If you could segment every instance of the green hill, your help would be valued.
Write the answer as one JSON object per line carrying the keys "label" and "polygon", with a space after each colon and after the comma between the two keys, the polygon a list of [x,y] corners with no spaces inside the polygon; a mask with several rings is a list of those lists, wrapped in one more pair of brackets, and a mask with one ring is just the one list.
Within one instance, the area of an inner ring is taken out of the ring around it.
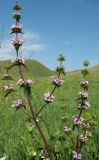
{"label": "green hill", "polygon": [[[53,74],[53,71],[52,71],[43,65],[39,62],[35,60],[28,60],[26,63],[27,69],[23,68],[23,71],[25,72],[23,72],[25,76],[32,77],[45,77],[49,76]],[[11,61],[9,60],[5,60],[7,61],[0,61],[0,76],[1,76],[5,73],[6,69],[5,71],[5,66],[10,66],[11,65]],[[18,73],[18,69],[16,66],[12,68],[10,72],[11,72],[12,75],[17,77]]]}

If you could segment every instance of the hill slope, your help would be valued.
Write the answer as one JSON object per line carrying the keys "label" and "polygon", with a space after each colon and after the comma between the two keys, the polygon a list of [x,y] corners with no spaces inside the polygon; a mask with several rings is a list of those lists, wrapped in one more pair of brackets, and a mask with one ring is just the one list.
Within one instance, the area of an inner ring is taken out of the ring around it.
{"label": "hill slope", "polygon": [[[24,72],[24,75],[31,77],[31,76],[34,77],[34,76],[37,77],[44,77],[49,76],[53,74],[53,71],[50,70],[39,62],[35,60],[29,60],[26,62],[27,70],[23,68]],[[2,76],[5,72],[5,66],[10,66],[11,65],[11,61],[9,60],[5,60],[7,61],[0,61],[0,75]],[[18,70],[16,66],[12,68],[10,72],[15,76],[17,76]]]}

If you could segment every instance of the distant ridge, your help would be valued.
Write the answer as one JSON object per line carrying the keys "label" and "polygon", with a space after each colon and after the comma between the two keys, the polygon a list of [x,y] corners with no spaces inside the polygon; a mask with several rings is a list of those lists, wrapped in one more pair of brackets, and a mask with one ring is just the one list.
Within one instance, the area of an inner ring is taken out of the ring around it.
{"label": "distant ridge", "polygon": [[[45,77],[53,75],[54,72],[49,69],[39,62],[35,60],[27,60],[26,64],[27,68],[27,71],[26,69],[22,67],[23,69],[24,75],[28,76],[29,77],[35,77],[33,76],[38,77]],[[5,73],[6,69],[5,71],[5,66],[11,65],[11,61],[9,60],[3,60],[5,61],[0,61],[0,76],[1,76]],[[18,76],[18,69],[16,66],[12,68],[10,72],[14,75],[17,76]]]}

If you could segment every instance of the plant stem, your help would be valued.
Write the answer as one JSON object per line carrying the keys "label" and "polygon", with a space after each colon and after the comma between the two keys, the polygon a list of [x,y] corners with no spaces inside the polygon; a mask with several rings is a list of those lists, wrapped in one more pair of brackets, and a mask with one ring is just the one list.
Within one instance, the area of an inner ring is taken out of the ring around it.
{"label": "plant stem", "polygon": [[[44,135],[37,121],[37,117],[36,117],[34,112],[32,108],[32,104],[30,96],[28,92],[27,91],[26,89],[25,91],[25,95],[27,99],[30,109],[32,117],[32,119],[33,119],[36,126],[42,138],[44,144],[48,153],[48,155],[50,159],[51,160],[52,160],[52,155],[46,140]],[[19,67],[19,72],[22,79],[24,80],[23,74],[22,71],[20,64]]]}

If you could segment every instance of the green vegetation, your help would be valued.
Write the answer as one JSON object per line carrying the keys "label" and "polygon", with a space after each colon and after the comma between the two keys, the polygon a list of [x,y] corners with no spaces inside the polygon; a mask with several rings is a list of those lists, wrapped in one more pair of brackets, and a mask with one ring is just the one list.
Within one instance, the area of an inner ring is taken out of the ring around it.
{"label": "green vegetation", "polygon": [[[37,153],[34,160],[39,160],[38,156],[42,148],[43,148],[41,140],[36,128],[33,122],[20,110],[19,111],[11,108],[12,100],[17,98],[21,96],[23,100],[26,105],[26,111],[30,114],[25,98],[21,90],[16,87],[16,81],[10,81],[15,84],[16,94],[13,93],[5,99],[2,91],[0,97],[0,154],[1,158],[5,153],[7,155],[9,160],[33,160],[34,151],[38,152]],[[63,85],[60,89],[55,91],[55,99],[53,103],[46,106],[41,115],[44,121],[44,123],[40,117],[38,118],[41,123],[43,129],[49,143],[56,154],[57,160],[71,160],[69,150],[71,146],[70,140],[66,139],[66,135],[63,130],[64,125],[69,123],[73,114],[77,113],[77,109],[75,100],[77,97],[78,92],[80,88],[79,85],[80,80],[82,77],[80,71],[68,73],[63,78],[65,81]],[[89,69],[89,73],[88,78],[90,84],[89,87],[89,99],[91,106],[87,113],[83,113],[83,116],[87,118],[91,123],[93,127],[93,132],[92,139],[88,143],[83,151],[83,155],[82,159],[87,160],[99,160],[99,128],[98,124],[99,120],[99,77],[98,75],[99,71],[99,66]],[[29,61],[27,66],[28,72],[25,76],[34,79],[34,82],[32,86],[32,102],[34,107],[34,111],[37,112],[44,103],[43,96],[44,93],[51,90],[52,87],[51,82],[51,75],[54,73],[44,67],[35,61]],[[0,62],[0,77],[4,72],[5,62]],[[19,78],[16,72],[15,67],[11,70],[14,80]],[[3,85],[7,83],[1,80],[0,84],[1,92]],[[31,67],[31,64],[34,64],[34,67]],[[6,62],[9,63],[9,61]]]}
{"label": "green vegetation", "polygon": [[[26,66],[27,64],[27,69],[24,69],[23,67],[24,74],[25,76],[30,77],[46,77],[52,75],[54,72],[50,70],[39,62],[35,60],[28,60]],[[12,64],[10,60],[5,60],[7,61],[0,61],[0,76],[5,73],[5,67],[9,65],[10,64]],[[17,77],[18,77],[19,73],[18,75],[18,69],[19,68],[15,67],[11,69],[11,74],[12,72],[14,78],[14,76]]]}

